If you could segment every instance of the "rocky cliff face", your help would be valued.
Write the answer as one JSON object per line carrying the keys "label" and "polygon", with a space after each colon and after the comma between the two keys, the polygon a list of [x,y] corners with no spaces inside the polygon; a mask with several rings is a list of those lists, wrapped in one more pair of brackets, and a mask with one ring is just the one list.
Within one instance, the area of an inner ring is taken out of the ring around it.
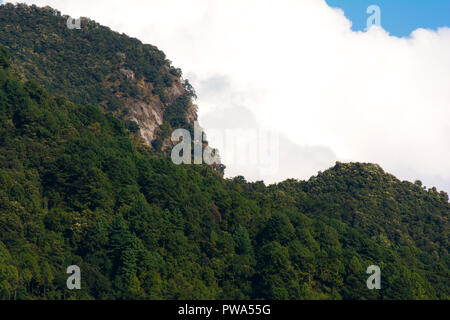
{"label": "rocky cliff face", "polygon": [[[123,60],[119,69],[122,78],[115,81],[110,76],[104,83],[104,87],[108,90],[122,103],[123,107],[113,112],[123,119],[137,124],[139,129],[136,132],[146,145],[152,146],[152,142],[158,138],[162,138],[167,145],[167,137],[161,137],[162,131],[160,127],[164,124],[166,110],[180,97],[188,93],[183,84],[183,80],[179,76],[171,74],[169,66],[164,66],[163,71],[166,77],[169,77],[171,85],[163,89],[163,100],[155,91],[155,85],[148,79],[143,76],[139,78],[136,76],[134,71],[125,67],[126,54],[119,52],[117,53]],[[197,112],[197,106],[190,101],[184,116],[186,123],[193,126],[198,117]],[[130,86],[135,88],[138,94],[134,96],[130,96],[122,89],[124,81]],[[108,102],[107,100],[101,103],[107,110],[108,106]]]}

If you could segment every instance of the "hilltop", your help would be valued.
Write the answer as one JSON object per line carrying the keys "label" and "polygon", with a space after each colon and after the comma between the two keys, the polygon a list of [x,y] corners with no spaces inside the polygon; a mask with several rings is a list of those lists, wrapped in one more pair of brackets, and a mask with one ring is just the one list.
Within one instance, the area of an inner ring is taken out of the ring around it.
{"label": "hilltop", "polygon": [[197,107],[192,101],[195,96],[195,92],[187,80],[183,79],[181,70],[174,67],[162,51],[153,46],[114,31],[87,18],[81,18],[81,29],[68,29],[67,24],[68,17],[49,7],[41,8],[35,6],[4,4],[0,11],[0,43],[8,49],[12,59],[14,73],[22,80],[33,80],[41,84],[53,95],[63,95],[76,104],[85,104],[99,105],[106,111],[110,111],[123,120],[129,130],[138,134],[146,144],[157,150],[165,149],[171,146],[168,134],[179,127],[191,130],[197,117]]}

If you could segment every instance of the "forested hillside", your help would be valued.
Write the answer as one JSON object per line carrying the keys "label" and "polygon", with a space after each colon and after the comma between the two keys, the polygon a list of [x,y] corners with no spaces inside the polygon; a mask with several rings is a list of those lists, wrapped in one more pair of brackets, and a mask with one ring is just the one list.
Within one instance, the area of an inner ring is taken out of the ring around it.
{"label": "forested hillside", "polygon": [[100,105],[102,109],[114,113],[134,133],[138,133],[145,143],[158,151],[170,147],[169,134],[175,129],[180,127],[191,129],[197,117],[196,108],[190,98],[196,95],[188,81],[181,78],[181,70],[174,67],[162,51],[151,45],[145,44],[138,40],[113,31],[87,18],[81,18],[81,29],[68,29],[67,24],[68,16],[63,16],[60,12],[49,7],[41,8],[19,4],[5,4],[0,7],[0,43],[7,48],[13,61],[12,70],[22,80],[33,80],[41,84],[52,94],[64,95],[74,103]]}
{"label": "forested hillside", "polygon": [[[142,141],[135,139],[133,132],[114,110],[108,110],[98,101],[82,101],[83,88],[78,94],[63,86],[59,89],[52,86],[55,70],[48,69],[48,79],[41,70],[31,82],[22,64],[14,65],[10,46],[0,48],[0,299],[450,299],[449,208],[448,195],[433,188],[426,189],[419,183],[401,182],[375,164],[340,163],[306,181],[290,180],[266,187],[262,182],[249,183],[242,177],[224,179],[220,173],[205,165],[176,165]],[[82,275],[82,290],[67,290],[66,267],[78,264]],[[368,290],[366,268],[377,264],[381,269],[381,290]],[[62,48],[47,59],[65,59],[71,53]],[[44,19],[48,9],[34,9],[30,19]],[[0,34],[2,45],[22,40],[7,38],[2,30]],[[83,83],[90,83],[89,76],[82,73],[77,76]],[[101,88],[92,81],[92,97]],[[36,53],[42,60],[48,57],[43,53]],[[10,7],[9,11],[29,9]],[[180,114],[173,111],[171,120]]]}

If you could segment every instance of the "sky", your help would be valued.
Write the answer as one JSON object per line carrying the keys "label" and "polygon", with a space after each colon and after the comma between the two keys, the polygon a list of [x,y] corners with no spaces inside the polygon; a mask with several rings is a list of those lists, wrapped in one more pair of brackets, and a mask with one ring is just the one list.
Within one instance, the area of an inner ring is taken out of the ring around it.
{"label": "sky", "polygon": [[367,19],[366,9],[371,5],[378,5],[382,13],[382,27],[392,35],[399,37],[408,37],[416,28],[426,28],[436,30],[441,27],[449,27],[450,21],[450,1],[446,0],[351,0],[327,0],[326,3],[332,7],[342,8],[346,17],[352,22],[352,30],[357,31],[364,31],[367,25],[366,23]]}
{"label": "sky", "polygon": [[[450,89],[450,18],[449,1],[281,0],[141,0],[116,1],[110,0],[21,0],[29,4],[49,5],[73,17],[86,16],[117,31],[137,38],[163,50],[176,67],[180,67],[197,91],[200,124],[204,127],[211,145],[218,147],[229,176],[244,175],[249,181],[262,180],[270,184],[289,178],[306,179],[334,165],[336,161],[352,161],[377,163],[400,179],[411,181],[420,180],[428,187],[435,186],[440,190],[450,191]],[[228,137],[242,129],[246,129],[253,149],[259,155],[259,159],[237,160],[233,147],[236,141]],[[367,28],[367,20],[374,22],[373,12],[367,13],[368,5],[379,5],[379,26]]]}

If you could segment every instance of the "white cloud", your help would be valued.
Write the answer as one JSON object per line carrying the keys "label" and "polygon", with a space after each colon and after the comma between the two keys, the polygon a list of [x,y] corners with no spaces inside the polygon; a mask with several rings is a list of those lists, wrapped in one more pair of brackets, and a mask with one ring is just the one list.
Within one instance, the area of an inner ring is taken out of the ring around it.
{"label": "white cloud", "polygon": [[[450,29],[444,28],[436,32],[420,29],[413,32],[409,38],[392,37],[382,29],[373,28],[368,32],[353,32],[342,11],[328,7],[324,0],[216,0],[212,1],[190,0],[131,0],[125,1],[50,0],[46,1],[24,1],[30,4],[49,5],[75,17],[87,16],[118,31],[158,46],[191,81],[197,89],[201,124],[207,129],[216,125],[212,119],[220,115],[223,127],[232,126],[240,116],[237,108],[244,108],[256,116],[259,125],[277,129],[284,138],[298,145],[282,152],[298,159],[298,170],[292,171],[292,178],[306,178],[332,165],[335,159],[353,161],[375,162],[405,180],[421,179],[428,186],[435,185],[450,192],[450,89]],[[232,173],[251,174],[251,168],[229,168]],[[318,159],[316,149],[329,150],[326,157]],[[270,180],[286,179],[286,171],[281,172]]]}

